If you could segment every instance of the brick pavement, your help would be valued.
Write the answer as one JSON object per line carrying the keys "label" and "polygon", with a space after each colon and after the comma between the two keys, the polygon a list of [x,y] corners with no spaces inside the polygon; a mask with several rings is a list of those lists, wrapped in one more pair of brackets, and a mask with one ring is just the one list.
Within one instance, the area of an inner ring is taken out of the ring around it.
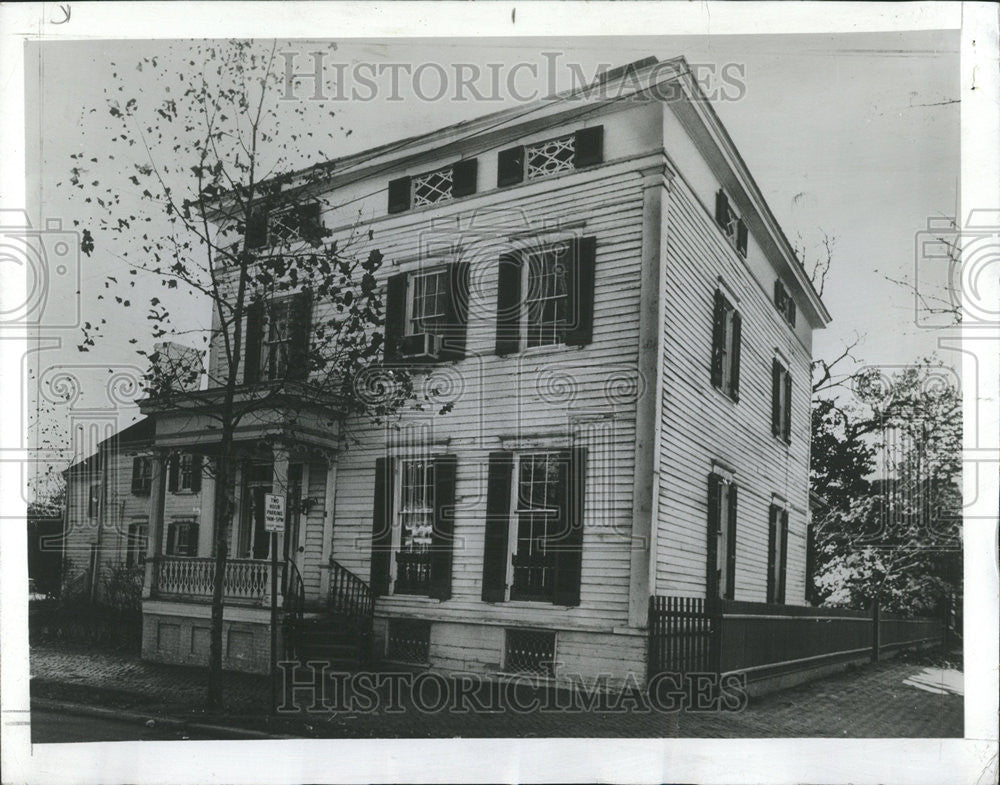
{"label": "brick pavement", "polygon": [[[380,710],[319,711],[271,722],[265,718],[269,692],[266,678],[246,674],[226,673],[226,713],[212,717],[239,725],[297,732],[307,736],[360,738],[385,737],[489,737],[493,736],[620,737],[946,737],[963,735],[963,698],[953,694],[935,694],[903,683],[929,665],[955,666],[915,653],[875,665],[868,665],[754,700],[740,712],[680,713],[635,710],[634,705],[623,705],[629,711],[529,711],[521,714],[507,709],[468,712],[420,711],[410,702],[385,700]],[[32,695],[160,713],[202,718],[207,673],[206,669],[146,663],[134,656],[54,646],[31,647]],[[545,704],[547,699],[538,691],[518,690],[520,705]],[[427,702],[434,703],[434,684],[429,684]],[[308,694],[299,694],[299,701],[308,704]],[[331,689],[326,697],[333,702],[336,692]]]}

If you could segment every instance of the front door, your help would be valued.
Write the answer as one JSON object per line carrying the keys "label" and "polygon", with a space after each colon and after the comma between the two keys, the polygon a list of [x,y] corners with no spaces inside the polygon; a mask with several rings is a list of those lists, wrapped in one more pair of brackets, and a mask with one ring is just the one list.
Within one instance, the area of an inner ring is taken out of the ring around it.
{"label": "front door", "polygon": [[270,536],[264,529],[264,495],[272,492],[272,479],[273,469],[271,463],[251,463],[246,466],[244,474],[244,491],[242,495],[241,525],[240,558],[265,559],[269,557]]}

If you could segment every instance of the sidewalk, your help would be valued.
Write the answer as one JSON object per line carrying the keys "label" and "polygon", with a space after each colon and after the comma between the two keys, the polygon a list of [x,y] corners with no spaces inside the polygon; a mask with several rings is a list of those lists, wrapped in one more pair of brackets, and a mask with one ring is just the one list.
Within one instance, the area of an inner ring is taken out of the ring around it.
{"label": "sidewalk", "polygon": [[[623,710],[555,711],[513,711],[509,709],[463,712],[444,710],[430,712],[405,701],[383,700],[373,709],[303,712],[268,719],[269,686],[265,677],[227,672],[225,679],[226,712],[212,717],[203,710],[207,670],[147,663],[134,656],[53,646],[36,646],[31,649],[32,696],[125,710],[149,716],[170,716],[190,722],[208,722],[269,732],[316,737],[353,738],[402,737],[601,737],[954,737],[963,735],[963,703],[960,670],[937,655],[906,655],[875,665],[869,665],[755,700],[741,711],[667,713],[622,702]],[[531,697],[539,692],[520,691],[522,705],[531,705]],[[308,704],[308,696],[298,698]]]}

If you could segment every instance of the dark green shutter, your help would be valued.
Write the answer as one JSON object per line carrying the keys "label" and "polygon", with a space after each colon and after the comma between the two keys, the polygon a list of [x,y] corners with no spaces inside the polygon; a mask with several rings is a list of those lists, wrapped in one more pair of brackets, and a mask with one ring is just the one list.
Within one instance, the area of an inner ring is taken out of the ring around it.
{"label": "dark green shutter", "polygon": [[191,460],[192,483],[191,490],[196,493],[201,491],[202,477],[202,456],[199,454],[193,454]]}
{"label": "dark green shutter", "polygon": [[452,192],[453,197],[458,198],[468,196],[476,193],[477,187],[477,181],[478,159],[472,158],[455,163],[452,168],[452,177],[453,181]]}
{"label": "dark green shutter", "polygon": [[449,295],[446,311],[446,325],[442,358],[450,360],[462,360],[466,353],[468,311],[470,294],[469,283],[469,262],[455,262],[448,268]]}
{"label": "dark green shutter", "polygon": [[730,383],[730,388],[729,392],[733,399],[739,401],[740,367],[741,343],[741,327],[742,319],[739,312],[734,311],[732,321],[732,345],[729,360],[731,364]]}
{"label": "dark green shutter", "polygon": [[255,249],[263,247],[267,244],[268,236],[268,211],[266,207],[260,206],[251,209],[250,216],[246,226],[245,237],[245,245],[247,249]]}
{"label": "dark green shutter", "polygon": [[430,596],[442,600],[448,600],[452,594],[452,570],[454,539],[454,527],[457,459],[455,455],[442,455],[434,459],[434,520],[432,533],[430,575]]}
{"label": "dark green shutter", "polygon": [[404,335],[405,327],[407,284],[407,273],[398,273],[389,277],[387,283],[384,323],[385,331],[384,356],[387,361],[398,361],[400,357],[399,344]]}
{"label": "dark green shutter", "polygon": [[264,320],[264,311],[263,302],[255,301],[246,309],[245,324],[244,377],[244,383],[251,384],[257,382],[260,377],[260,365],[261,343]]}
{"label": "dark green shutter", "polygon": [[294,295],[289,305],[290,309],[289,319],[290,339],[289,354],[286,375],[289,379],[303,380],[308,378],[310,367],[310,359],[309,350],[312,319],[312,291],[307,289]]}
{"label": "dark green shutter", "polygon": [[513,454],[509,452],[492,452],[489,456],[487,488],[487,500],[483,562],[482,591],[482,599],[487,602],[504,602],[506,593],[507,566],[509,561],[509,545],[508,541],[512,474],[513,474]]}
{"label": "dark green shutter", "polygon": [[796,323],[796,305],[793,299],[789,296],[788,303],[788,319],[790,326],[794,327]]}
{"label": "dark green shutter", "polygon": [[780,508],[773,504],[769,507],[768,544],[766,603],[775,603],[776,585],[775,576],[776,578],[777,555],[776,550],[778,531],[777,531]]}
{"label": "dark green shutter", "polygon": [[736,245],[738,253],[744,258],[747,256],[748,240],[748,233],[746,225],[742,218],[737,221]]}
{"label": "dark green shutter", "polygon": [[719,225],[728,233],[728,227],[730,216],[728,199],[724,191],[721,188],[716,195],[716,219]]}
{"label": "dark green shutter", "polygon": [[564,338],[565,344],[575,346],[588,344],[592,341],[593,329],[596,237],[576,238],[571,245],[571,251],[567,275],[569,324]]}
{"label": "dark green shutter", "polygon": [[785,389],[784,408],[783,437],[786,442],[790,442],[791,436],[791,409],[792,387],[791,373],[786,371],[784,375],[784,385]]}
{"label": "dark green shutter", "polygon": [[559,474],[561,493],[558,534],[552,545],[555,557],[554,605],[575,606],[580,604],[586,464],[586,448],[575,448],[560,454]]}
{"label": "dark green shutter", "polygon": [[774,303],[777,310],[784,315],[785,311],[785,290],[781,280],[775,280],[774,287]]}
{"label": "dark green shutter", "polygon": [[502,355],[517,353],[520,347],[521,289],[521,278],[522,260],[519,252],[502,253],[499,262],[498,274],[495,354]]}
{"label": "dark green shutter", "polygon": [[720,290],[716,290],[714,296],[711,365],[711,382],[713,386],[721,388],[723,375],[723,357],[725,334],[725,300]]}
{"label": "dark green shutter", "polygon": [[392,537],[393,498],[392,461],[387,458],[381,457],[376,459],[373,508],[373,521],[370,574],[371,589],[374,595],[379,596],[388,593]]}
{"label": "dark green shutter", "polygon": [[407,211],[410,207],[410,202],[411,190],[410,186],[411,180],[410,176],[391,180],[388,185],[388,213],[392,214]]}
{"label": "dark green shutter", "polygon": [[131,494],[139,494],[143,493],[142,463],[143,459],[142,457],[134,457],[132,465]]}
{"label": "dark green shutter", "polygon": [[575,135],[574,148],[574,168],[580,168],[603,163],[603,126],[595,126],[578,130]]}
{"label": "dark green shutter", "polygon": [[169,459],[168,482],[168,491],[175,492],[178,490],[179,482],[179,456],[176,454],[172,454]]}
{"label": "dark green shutter", "polygon": [[781,436],[781,426],[780,422],[781,414],[781,403],[780,399],[781,383],[781,365],[775,358],[772,362],[772,434],[776,436]]}
{"label": "dark green shutter", "polygon": [[737,526],[737,486],[730,482],[728,490],[727,540],[726,568],[727,582],[726,599],[734,599],[735,595],[736,542]]}
{"label": "dark green shutter", "polygon": [[718,551],[718,540],[721,523],[721,496],[722,478],[718,475],[712,472],[709,476],[708,489],[707,528],[706,594],[706,598],[710,601],[718,598],[719,594]]}
{"label": "dark green shutter", "polygon": [[498,187],[504,187],[521,183],[524,178],[524,146],[519,146],[503,150],[498,153],[498,178],[497,183]]}
{"label": "dark green shutter", "polygon": [[780,546],[778,578],[776,597],[776,602],[785,604],[786,586],[787,562],[787,545],[789,522],[789,514],[787,510],[781,511],[781,542]]}
{"label": "dark green shutter", "polygon": [[300,238],[315,247],[321,243],[323,235],[323,229],[321,221],[321,212],[319,202],[310,202],[297,206],[296,211],[297,230]]}

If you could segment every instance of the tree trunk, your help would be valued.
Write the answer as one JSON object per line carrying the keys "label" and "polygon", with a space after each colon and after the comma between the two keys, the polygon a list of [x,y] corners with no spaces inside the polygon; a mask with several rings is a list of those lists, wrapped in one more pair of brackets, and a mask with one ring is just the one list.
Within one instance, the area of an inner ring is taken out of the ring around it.
{"label": "tree trunk", "polygon": [[207,705],[210,710],[219,710],[223,708],[223,662],[222,651],[223,643],[224,581],[228,552],[228,526],[233,508],[230,500],[231,492],[233,456],[233,437],[229,418],[224,418],[219,454],[216,465],[216,487],[213,516],[215,560],[213,593],[211,611],[209,675],[208,680]]}

